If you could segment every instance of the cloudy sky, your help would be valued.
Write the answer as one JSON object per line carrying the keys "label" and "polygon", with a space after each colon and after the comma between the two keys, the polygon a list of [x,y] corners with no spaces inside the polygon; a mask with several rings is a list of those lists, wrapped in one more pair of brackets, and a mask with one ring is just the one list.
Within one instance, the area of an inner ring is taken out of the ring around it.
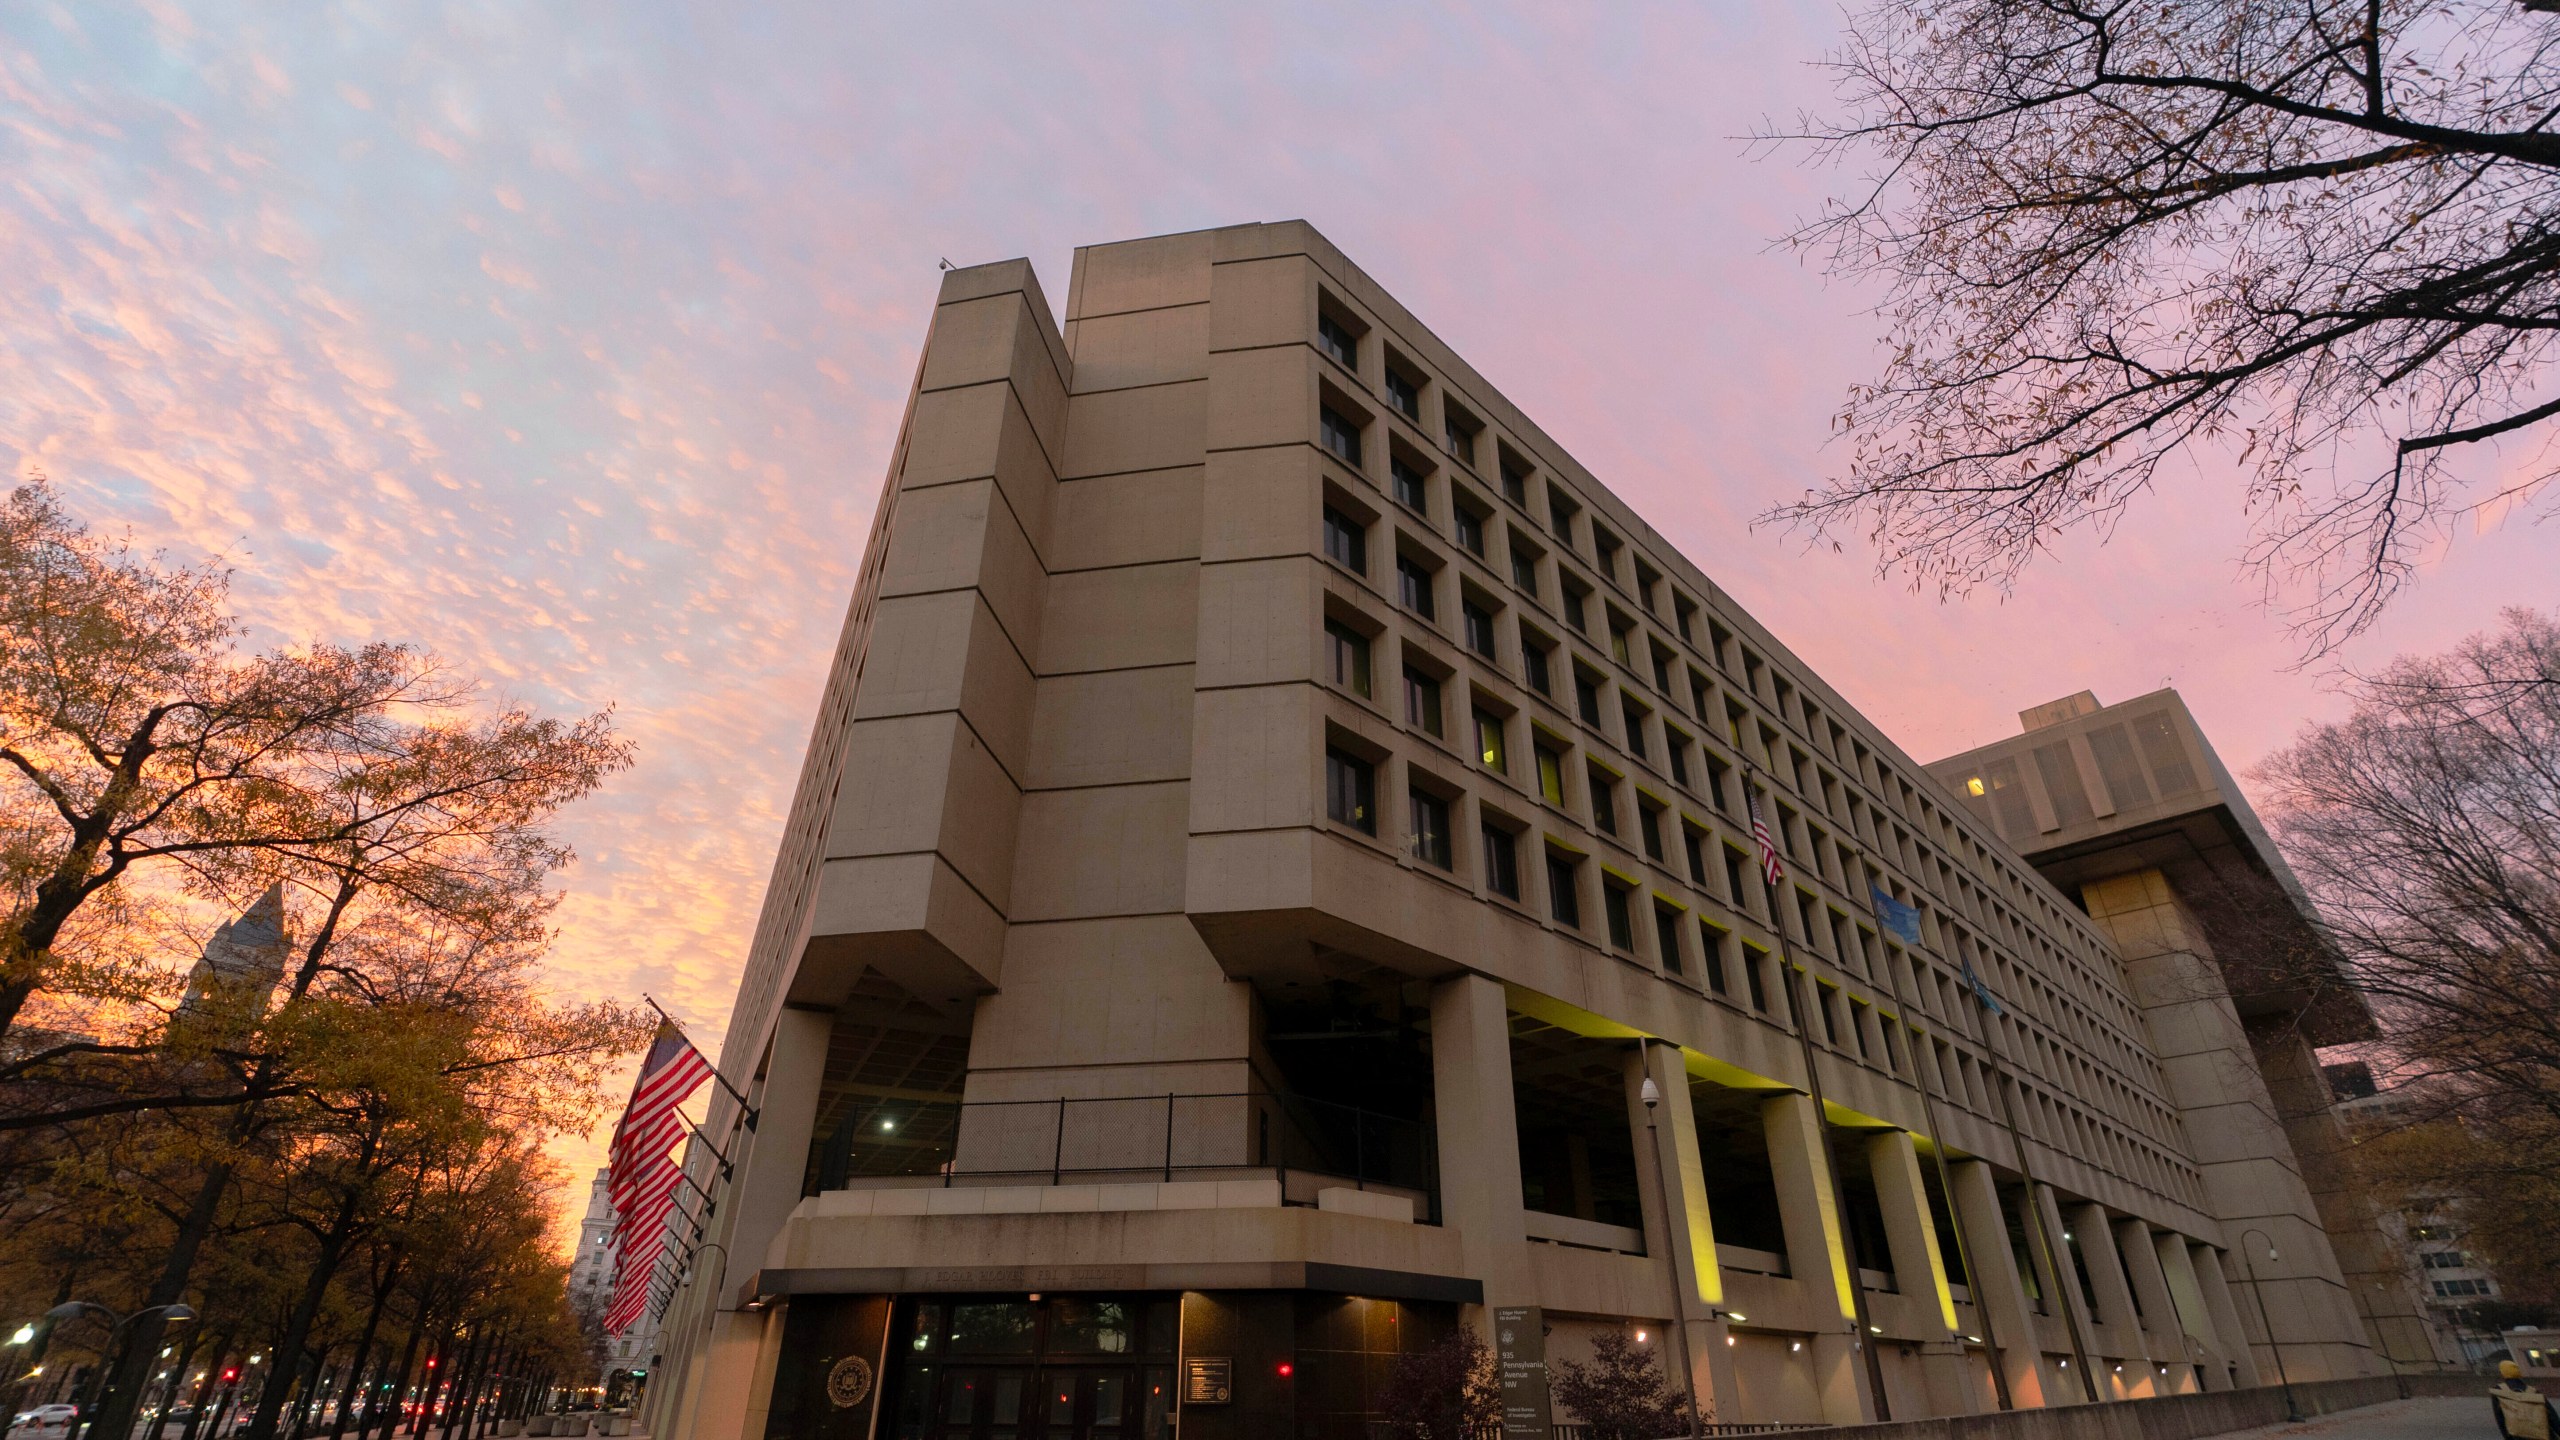
{"label": "cloudy sky", "polygon": [[[53,475],[82,514],[188,556],[227,555],[264,639],[421,640],[510,695],[558,712],[614,705],[641,763],[569,819],[581,855],[562,914],[559,985],[581,995],[649,993],[719,1033],[936,286],[936,265],[1029,256],[1059,297],[1073,245],[1253,220],[1310,219],[1915,754],[1932,758],[2014,730],[2017,709],[2086,687],[2111,700],[2174,682],[2237,766],[2340,707],[2238,565],[2248,526],[2213,459],[2170,479],[2104,543],[2070,543],[2011,593],[1943,603],[1876,578],[1866,554],[1815,552],[1749,521],[1825,473],[1829,416],[1877,355],[1871,295],[1824,278],[1771,240],[1853,178],[1747,137],[1829,102],[1830,5],[1399,6],[516,3],[255,6],[18,1],[0,12],[0,455]],[[2446,645],[2513,603],[2552,603],[2553,529],[2511,516],[2444,536],[2412,595],[2347,660]]]}

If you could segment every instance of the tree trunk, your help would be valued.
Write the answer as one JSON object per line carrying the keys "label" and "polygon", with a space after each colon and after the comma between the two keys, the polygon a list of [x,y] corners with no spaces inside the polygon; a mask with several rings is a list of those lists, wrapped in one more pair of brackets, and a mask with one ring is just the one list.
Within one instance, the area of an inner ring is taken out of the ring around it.
{"label": "tree trunk", "polygon": [[[355,1393],[360,1398],[369,1398],[373,1393],[372,1385],[365,1378],[365,1365],[374,1359],[372,1353],[380,1319],[401,1268],[401,1260],[395,1256],[386,1275],[372,1291],[367,1315],[348,1372],[351,1383],[364,1387]],[[342,1440],[347,1424],[350,1405],[348,1394],[342,1391],[338,1408],[330,1426],[329,1440]]]}
{"label": "tree trunk", "polygon": [[[344,1258],[355,1227],[355,1219],[368,1185],[381,1127],[377,1120],[367,1132],[356,1162],[356,1175],[341,1193],[340,1202],[278,1344],[278,1356],[299,1358]],[[280,1363],[271,1371],[248,1430],[247,1440],[274,1440],[279,1417],[299,1366]]]}
{"label": "tree trunk", "polygon": [[404,1408],[411,1375],[423,1337],[425,1318],[422,1314],[410,1327],[399,1363],[393,1372],[393,1384],[388,1411],[381,1434],[384,1440],[396,1433]]}
{"label": "tree trunk", "polygon": [[[112,1366],[90,1433],[121,1440],[131,1432],[150,1364],[161,1346],[166,1328],[164,1314],[153,1314],[132,1322],[121,1353],[102,1357],[101,1363]],[[160,1273],[139,1308],[146,1310],[176,1304],[183,1295],[199,1252],[213,1230],[234,1169],[227,1161],[209,1166],[191,1208],[180,1224]]]}

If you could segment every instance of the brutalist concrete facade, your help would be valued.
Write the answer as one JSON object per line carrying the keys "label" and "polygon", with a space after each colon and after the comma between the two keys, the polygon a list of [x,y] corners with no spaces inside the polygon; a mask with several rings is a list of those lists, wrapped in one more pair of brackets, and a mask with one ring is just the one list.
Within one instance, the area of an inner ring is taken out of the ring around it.
{"label": "brutalist concrete facade", "polygon": [[[1847,1422],[2259,1384],[2266,1349],[2227,1217],[2275,1213],[2224,1151],[2253,1146],[2295,1176],[2280,1126],[2227,1134],[2178,1087],[2112,927],[2084,913],[1311,227],[1287,222],[1081,249],[1061,329],[1024,261],[951,271],[943,288],[720,1061],[759,1107],[751,1132],[724,1099],[711,1116],[732,1162],[689,1161],[720,1199],[669,1306],[649,1401],[651,1433],[691,1440],[1365,1437],[1406,1354],[1517,1307],[1508,1342],[1569,1360],[1609,1328],[1640,1333],[1713,1422]],[[2279,1286],[2263,1296],[2296,1380],[2378,1371],[2353,1312]],[[1750,847],[1750,794],[1787,851],[1785,880],[1765,886]],[[1918,910],[1919,944],[1880,918],[1874,890]],[[2182,1011],[2207,1044],[2247,1041]]]}

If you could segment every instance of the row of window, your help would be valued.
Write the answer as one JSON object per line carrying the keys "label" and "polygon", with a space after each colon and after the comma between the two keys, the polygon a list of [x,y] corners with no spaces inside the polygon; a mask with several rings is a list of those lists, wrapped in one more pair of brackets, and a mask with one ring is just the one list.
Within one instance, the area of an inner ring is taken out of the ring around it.
{"label": "row of window", "polygon": [[[1667,595],[1683,642],[1710,647],[1719,670],[1739,664],[1757,703],[1777,708],[1788,724],[1855,770],[1864,784],[1900,792],[1901,809],[1938,824],[1975,864],[1998,873],[2015,892],[2027,890],[2018,877],[1882,764],[1880,757],[1822,714],[1726,628],[1708,619],[1701,643],[1699,608],[1592,516],[1588,523],[1594,552],[1610,585],[1623,588],[1631,571],[1640,609],[1659,618]],[[1487,535],[1503,533],[1514,587],[1541,603],[1551,589],[1558,594],[1568,626],[1588,633],[1591,586],[1513,526],[1497,526],[1493,505],[1450,475],[1446,503],[1458,547],[1491,566]],[[2161,1081],[2152,1059],[2099,1016],[2016,971],[2002,954],[1984,945],[1978,967],[2011,1001],[2065,1017],[2075,1040],[2127,1071]],[[1763,758],[1786,757],[1769,768],[1840,817],[1843,787],[1793,745],[1773,746],[1778,730],[1740,724],[1750,712],[1727,696],[1721,709],[1737,750],[1761,739]],[[1404,527],[1396,527],[1394,594],[1399,605],[1436,628],[1441,618],[1443,561]],[[2175,1134],[2174,1112],[2039,1037],[2023,1040],[2023,1051],[2070,1069],[2148,1122],[2143,1128],[2169,1140]],[[1344,495],[1324,509],[1324,552],[1348,571],[1367,577],[1374,516]],[[1389,497],[1428,526],[1435,465],[1399,433],[1387,439]],[[1658,691],[1673,699],[1676,654],[1613,604],[1605,605],[1612,660],[1634,669],[1640,650],[1651,662]],[[1498,601],[1477,582],[1462,580],[1457,588],[1462,644],[1499,666]],[[1325,448],[1365,477],[1367,423],[1348,400],[1329,391],[1319,419]],[[1849,823],[1884,847],[1910,874],[1931,875],[1915,837],[1851,795],[1846,799]],[[1957,895],[1977,920],[2005,932],[2012,945],[2030,939],[2011,911],[1939,860],[1932,889]],[[1826,853],[1828,837],[1783,804],[1778,820],[1799,860],[1811,850],[1816,872],[1846,886],[1846,846],[1837,861]],[[1553,696],[1562,646],[1520,621],[1520,670],[1531,689]],[[1388,353],[1389,408],[1418,429],[1425,383],[1410,361]],[[1437,695],[1446,677],[1410,669],[1403,676],[1410,721],[1418,715],[1427,733],[1446,738]],[[1571,662],[1576,711],[1585,723],[1602,731],[1605,678],[1578,658]],[[1328,309],[1319,345],[1357,381],[1360,373],[1360,336]],[[1652,765],[1652,708],[1622,696],[1620,710],[1628,752]],[[1581,505],[1548,481],[1548,520],[1560,553],[1573,550]],[[1497,441],[1503,497],[1525,512],[1535,468]],[[1460,409],[1454,427],[1444,426],[1444,451],[1471,470],[1478,461],[1483,426]],[[2093,985],[2095,974],[2036,935],[2049,960],[2067,965],[2115,1006],[2114,1025],[2131,1026],[2135,1014],[2113,987]],[[1469,715],[1474,741],[1499,769],[1508,749],[1502,728],[1480,712]],[[1694,739],[1665,721],[1661,745],[1664,766],[1687,773]],[[1673,775],[1684,787],[1706,782],[1723,810],[1726,766],[1708,747],[1698,746],[1708,780]],[[1564,766],[1551,759],[1539,767],[1539,789],[1554,804],[1563,804]],[[1695,714],[1711,717],[1709,683],[1692,668],[1688,675]],[[1615,830],[1616,785],[1595,788],[1604,830]],[[1328,637],[1343,651],[1356,652],[1368,640],[1337,624]],[[1969,944],[1963,933],[1939,929],[1951,951]],[[1934,928],[1952,927],[1952,916],[1923,909]],[[1368,694],[1365,654],[1357,660],[1359,693]],[[2040,895],[2035,901],[2050,922],[2064,920]],[[2086,946],[2091,938],[2063,923],[2063,931]],[[1552,587],[1541,583],[1542,565],[1558,576]]]}

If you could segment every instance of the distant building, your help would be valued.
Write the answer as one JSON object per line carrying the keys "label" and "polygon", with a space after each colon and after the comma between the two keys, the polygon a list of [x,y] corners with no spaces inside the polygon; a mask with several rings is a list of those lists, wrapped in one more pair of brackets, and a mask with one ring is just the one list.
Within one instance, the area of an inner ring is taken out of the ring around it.
{"label": "distant building", "polygon": [[[1024,261],[946,274],[720,1057],[759,1109],[754,1130],[716,1098],[706,1129],[734,1145],[732,1181],[696,1145],[692,1173],[719,1196],[703,1263],[670,1308],[647,1428],[663,1440],[965,1440],[1030,1432],[1070,1440],[1357,1440],[1374,1432],[1393,1359],[1465,1324],[1501,1344],[1576,1359],[1607,1331],[1643,1337],[1714,1423],[1876,1421],[2258,1385],[2284,1363],[2294,1381],[2388,1372],[2326,1234],[2285,1094],[2319,1072],[2274,1022],[2363,1034],[2353,998],[2274,992],[2205,940],[2187,872],[2276,865],[2172,696],[2150,698],[2133,770],[2147,788],[2100,816],[2159,820],[2132,848],[2075,811],[2013,823],[1901,749],[1407,310],[1307,225],[1286,222],[1079,249],[1062,328]],[[2055,863],[2055,836],[2095,841],[2082,869]],[[1755,807],[1787,873],[1763,880]]]}
{"label": "distant building", "polygon": [[[2494,1320],[2483,1320],[2478,1307],[2505,1298],[2492,1269],[2462,1245],[2468,1202],[2456,1195],[2421,1193],[2376,1207],[2381,1228],[2401,1262],[2409,1287],[2422,1303],[2439,1352],[2474,1367],[2503,1358],[2509,1346]],[[2428,1103],[2424,1085],[2381,1088],[2366,1061],[2348,1061],[2325,1066],[2337,1113],[2350,1133],[2369,1134],[2435,1118],[2442,1112]]]}
{"label": "distant building", "polygon": [[[572,1264],[569,1288],[571,1303],[590,1328],[598,1330],[615,1288],[617,1273],[612,1244],[616,1218],[609,1191],[609,1170],[599,1168],[591,1182],[589,1204],[582,1218],[578,1252]],[[629,1331],[619,1335],[600,1335],[603,1363],[596,1382],[609,1405],[642,1388],[658,1351],[659,1321],[657,1307],[651,1305]],[[671,1229],[682,1223],[670,1217]]]}

